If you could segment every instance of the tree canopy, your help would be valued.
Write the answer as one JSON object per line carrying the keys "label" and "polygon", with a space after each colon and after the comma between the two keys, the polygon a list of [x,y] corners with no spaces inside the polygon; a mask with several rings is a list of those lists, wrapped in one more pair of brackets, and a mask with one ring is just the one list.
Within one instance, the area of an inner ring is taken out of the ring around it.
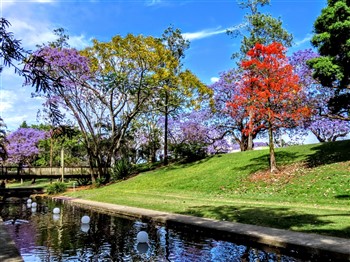
{"label": "tree canopy", "polygon": [[31,128],[20,128],[15,131],[9,134],[7,138],[8,142],[7,148],[8,156],[7,162],[13,164],[24,165],[28,165],[32,163],[39,154],[39,148],[38,146],[40,141],[46,139],[48,134],[44,131]]}
{"label": "tree canopy", "polygon": [[332,119],[328,117],[330,113],[327,105],[329,101],[335,94],[335,89],[330,89],[321,85],[320,82],[312,77],[314,70],[307,65],[307,62],[311,59],[319,57],[319,55],[310,49],[305,50],[300,50],[294,53],[289,59],[290,63],[293,67],[293,71],[299,76],[299,82],[307,94],[307,103],[313,110],[313,114],[310,120],[303,124],[303,127],[312,132],[320,142],[330,141],[334,141],[341,137],[345,137],[350,131],[350,122],[339,119]]}
{"label": "tree canopy", "polygon": [[[258,121],[253,123],[254,120],[249,118],[249,115],[247,111],[248,108],[243,105],[240,107],[233,108],[227,105],[228,102],[231,103],[233,98],[240,93],[240,86],[243,80],[242,77],[242,71],[238,69],[231,69],[222,73],[221,73],[218,81],[211,85],[214,93],[214,105],[215,109],[212,115],[212,120],[215,124],[218,131],[224,136],[228,135],[232,136],[236,143],[238,143],[241,151],[245,151],[248,150],[249,133],[254,140],[261,132],[265,130],[264,127]],[[249,123],[252,128],[250,133],[247,132],[248,126]]]}
{"label": "tree canopy", "polygon": [[18,67],[15,61],[18,62],[24,59],[25,50],[21,47],[21,41],[14,38],[14,36],[12,32],[8,32],[7,30],[10,25],[11,25],[9,21],[2,17],[0,19],[0,73],[1,73],[4,66],[12,67],[14,68],[16,73],[22,73],[22,72]]}
{"label": "tree canopy", "polygon": [[314,46],[318,49],[320,56],[312,59],[309,61],[309,65],[314,69],[314,77],[319,80],[322,85],[331,88],[336,88],[337,92],[334,98],[329,100],[329,106],[334,117],[341,119],[345,119],[350,120],[350,117],[348,113],[350,106],[349,100],[350,96],[349,92],[350,86],[350,6],[348,0],[328,0],[328,6],[323,9],[320,15],[316,20],[314,24],[314,35],[311,41]]}
{"label": "tree canopy", "polygon": [[[49,46],[43,46],[31,56],[36,58],[32,64],[30,59],[26,66],[26,71],[48,76],[46,85],[36,90],[38,95],[45,97],[49,106],[57,111],[56,116],[62,116],[64,112],[69,113],[79,127],[89,156],[90,166],[98,167],[100,177],[110,178],[107,170],[123,145],[124,139],[130,130],[133,120],[143,113],[154,109],[161,93],[166,89],[172,90],[173,86],[181,86],[190,97],[192,88],[207,88],[189,71],[178,72],[179,60],[160,40],[152,37],[136,36],[130,34],[124,37],[117,35],[109,42],[93,41],[93,46],[79,52],[75,49]],[[35,75],[30,83],[35,84]]]}
{"label": "tree canopy", "polygon": [[270,164],[271,172],[277,171],[274,149],[274,143],[273,134],[280,128],[297,126],[299,122],[305,118],[310,116],[311,112],[310,108],[304,102],[304,94],[302,88],[298,83],[298,76],[293,73],[293,67],[289,64],[285,52],[286,50],[281,43],[273,43],[266,46],[258,44],[247,53],[248,59],[242,62],[242,67],[244,70],[243,80],[240,85],[239,92],[232,98],[232,102],[227,105],[234,110],[246,107],[246,116],[249,116],[249,122],[244,132],[248,133],[252,131],[254,122],[258,122],[268,130],[269,137],[270,155]]}
{"label": "tree canopy", "polygon": [[[233,58],[239,58],[240,60],[244,58],[249,50],[254,47],[256,43],[259,43],[265,45],[271,44],[273,42],[278,42],[282,43],[285,47],[290,47],[292,43],[293,36],[285,30],[282,26],[282,20],[279,18],[273,18],[270,14],[266,13],[262,13],[259,9],[265,6],[270,4],[270,0],[241,0],[237,3],[243,8],[248,10],[243,23],[243,27],[247,33],[243,33],[243,37],[241,43],[240,52],[233,54]],[[228,34],[234,36],[240,35],[236,30],[228,30]]]}

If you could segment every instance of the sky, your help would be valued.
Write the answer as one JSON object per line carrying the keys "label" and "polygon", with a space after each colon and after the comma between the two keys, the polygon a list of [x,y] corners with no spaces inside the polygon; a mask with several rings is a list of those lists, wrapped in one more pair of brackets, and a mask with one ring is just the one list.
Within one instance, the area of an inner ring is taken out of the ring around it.
{"label": "sky", "polygon": [[[180,29],[184,37],[190,41],[190,47],[186,52],[184,67],[190,70],[195,74],[205,83],[209,85],[218,78],[220,73],[235,66],[235,62],[231,58],[231,54],[239,50],[241,38],[233,38],[225,33],[227,29],[241,28],[247,10],[241,9],[236,0],[85,0],[20,0],[0,0],[0,8],[1,16],[7,19],[12,25],[7,31],[13,32],[15,38],[21,40],[23,47],[28,50],[35,50],[36,46],[56,39],[52,30],[59,28],[64,28],[70,36],[69,44],[74,48],[81,49],[91,45],[91,40],[108,41],[115,35],[138,34],[160,37],[166,28],[171,25]],[[0,76],[0,115],[7,126],[8,131],[16,130],[24,120],[29,124],[38,124],[37,113],[42,107],[43,100],[37,98],[33,98],[31,94],[34,90],[32,86],[23,86],[23,78],[15,75],[13,69],[4,69]],[[327,4],[327,0],[272,0],[270,6],[262,8],[262,12],[271,14],[274,18],[280,17],[286,30],[293,34],[294,40],[293,46],[288,50],[288,54],[311,47],[310,40],[312,36],[313,23]]]}

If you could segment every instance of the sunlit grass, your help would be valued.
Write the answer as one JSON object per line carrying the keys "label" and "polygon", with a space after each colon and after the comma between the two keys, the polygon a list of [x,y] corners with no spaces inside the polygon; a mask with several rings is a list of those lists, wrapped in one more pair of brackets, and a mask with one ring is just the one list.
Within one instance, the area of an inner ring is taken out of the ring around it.
{"label": "sunlit grass", "polygon": [[215,156],[190,164],[176,164],[150,172],[143,173],[128,180],[100,188],[73,192],[70,196],[98,201],[165,211],[224,220],[281,228],[305,232],[312,232],[350,238],[350,155],[348,151],[350,141],[340,141],[342,142],[299,146],[277,149],[276,153],[279,166],[284,171],[276,175],[272,175],[267,172],[269,154],[268,150],[260,150]]}
{"label": "sunlit grass", "polygon": [[186,164],[175,164],[149,172],[142,173],[127,180],[99,188],[70,192],[70,196],[98,201],[197,216],[287,229],[305,232],[312,232],[350,238],[350,155],[348,151],[350,147],[350,140],[340,142],[289,147],[276,150],[278,165],[282,171],[273,175],[268,172],[268,162],[269,154],[268,150],[259,150],[214,156],[194,163]]}

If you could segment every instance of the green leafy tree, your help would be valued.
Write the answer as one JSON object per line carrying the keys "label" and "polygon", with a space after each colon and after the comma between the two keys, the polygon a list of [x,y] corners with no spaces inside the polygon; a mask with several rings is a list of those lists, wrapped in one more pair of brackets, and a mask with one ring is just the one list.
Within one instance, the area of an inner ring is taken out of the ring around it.
{"label": "green leafy tree", "polygon": [[65,130],[61,127],[53,130],[50,125],[39,124],[41,125],[31,125],[31,127],[41,130],[47,131],[48,135],[48,138],[39,142],[39,146],[40,152],[38,158],[34,164],[38,166],[51,167],[56,167],[60,166],[61,156],[61,151],[63,147],[65,154],[65,165],[70,167],[86,165],[86,158],[87,154],[84,146],[82,137],[80,132],[77,128]]}
{"label": "green leafy tree", "polygon": [[0,74],[4,66],[13,67],[15,70],[15,72],[21,75],[23,71],[19,69],[16,62],[23,60],[25,58],[24,54],[26,53],[24,49],[21,46],[20,40],[15,39],[13,33],[7,31],[9,26],[11,25],[9,21],[2,17],[0,19]]}
{"label": "green leafy tree", "polygon": [[[189,48],[189,41],[183,38],[179,29],[175,29],[172,27],[168,27],[164,32],[162,36],[162,40],[170,51],[173,56],[179,61],[178,66],[174,70],[175,75],[180,71],[182,66],[181,61],[185,56],[185,50]],[[164,103],[160,110],[164,115],[164,164],[166,165],[168,162],[168,137],[169,115],[172,111],[176,110],[176,106],[179,100],[175,93],[170,91],[176,87],[169,78],[166,82],[166,87],[167,87],[164,91]]]}
{"label": "green leafy tree", "polygon": [[75,122],[79,126],[89,159],[90,168],[96,167],[99,179],[109,180],[110,176],[108,169],[111,165],[112,159],[117,155],[130,128],[131,123],[139,114],[149,109],[149,105],[157,96],[163,88],[161,84],[173,74],[173,67],[177,67],[177,62],[159,40],[152,37],[136,36],[130,34],[124,37],[116,36],[108,42],[93,41],[93,46],[79,52],[73,49],[48,47],[41,48],[34,54],[41,63],[27,63],[28,71],[41,73],[50,77],[46,85],[37,87],[37,93],[45,97],[50,104],[58,109],[63,108],[71,115]]}
{"label": "green leafy tree", "polygon": [[246,55],[249,50],[254,47],[256,43],[266,45],[270,44],[274,42],[280,42],[283,46],[288,47],[292,46],[293,36],[285,30],[282,26],[282,20],[279,18],[273,18],[270,14],[266,13],[262,13],[260,10],[261,8],[270,4],[270,0],[240,0],[239,3],[240,7],[244,9],[248,9],[248,13],[244,16],[244,22],[238,27],[244,29],[241,32],[237,30],[237,28],[227,31],[228,34],[234,37],[241,36],[239,35],[243,34],[240,50],[239,52],[233,54],[233,58],[239,58],[239,65],[241,60],[246,58]]}
{"label": "green leafy tree", "polygon": [[170,115],[178,110],[183,106],[192,107],[190,106],[198,107],[202,100],[210,99],[212,95],[212,90],[205,85],[189,70],[183,70],[183,65],[182,61],[185,57],[185,52],[189,47],[190,44],[188,40],[184,39],[179,29],[174,29],[174,27],[170,25],[164,32],[161,39],[165,46],[170,52],[170,54],[177,62],[176,66],[172,68],[172,72],[163,84],[164,88],[160,94],[159,104],[160,104],[159,110],[164,116],[164,164],[168,164],[168,151],[169,117]]}
{"label": "green leafy tree", "polygon": [[350,111],[350,94],[349,92],[350,86],[350,4],[349,0],[328,0],[328,6],[322,10],[321,14],[316,20],[314,24],[314,35],[311,41],[314,47],[317,47],[320,57],[313,58],[308,63],[314,70],[314,76],[323,86],[331,88],[336,88],[336,94],[334,98],[330,99],[329,104],[331,111],[331,117],[346,120],[350,120],[349,109]]}

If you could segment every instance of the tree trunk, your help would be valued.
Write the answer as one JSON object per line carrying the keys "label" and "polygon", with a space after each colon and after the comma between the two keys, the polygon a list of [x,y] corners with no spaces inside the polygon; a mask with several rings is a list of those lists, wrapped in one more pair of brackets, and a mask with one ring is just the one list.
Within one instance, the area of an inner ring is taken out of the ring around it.
{"label": "tree trunk", "polygon": [[250,110],[249,115],[249,131],[247,145],[247,150],[253,150],[253,137],[252,133],[253,129],[252,124],[253,113],[252,110]]}
{"label": "tree trunk", "polygon": [[243,151],[247,151],[248,145],[248,137],[243,134],[241,136],[241,140],[235,140],[238,142],[240,146],[240,150]]}
{"label": "tree trunk", "polygon": [[49,161],[50,171],[50,175],[52,175],[53,158],[53,137],[52,137],[53,135],[51,130],[50,143],[50,157]]}
{"label": "tree trunk", "polygon": [[273,172],[277,172],[278,170],[276,163],[274,147],[273,132],[271,124],[269,124],[268,132],[269,134],[269,140],[270,158],[270,170],[273,174]]}
{"label": "tree trunk", "polygon": [[168,163],[168,113],[169,115],[168,108],[168,102],[169,98],[168,91],[166,91],[165,94],[165,119],[164,136],[164,165],[167,165]]}
{"label": "tree trunk", "polygon": [[245,150],[253,150],[253,137],[251,133],[249,133],[248,138],[247,149]]}
{"label": "tree trunk", "polygon": [[91,180],[94,185],[96,182],[95,176],[94,175],[94,171],[93,169],[94,167],[92,153],[90,148],[87,148],[89,160],[89,164],[90,170]]}
{"label": "tree trunk", "polygon": [[155,163],[156,161],[156,149],[154,145],[151,150],[151,163]]}
{"label": "tree trunk", "polygon": [[322,142],[327,142],[322,138],[321,137],[316,131],[312,130],[311,130],[314,135],[315,135],[319,142],[324,143]]}

